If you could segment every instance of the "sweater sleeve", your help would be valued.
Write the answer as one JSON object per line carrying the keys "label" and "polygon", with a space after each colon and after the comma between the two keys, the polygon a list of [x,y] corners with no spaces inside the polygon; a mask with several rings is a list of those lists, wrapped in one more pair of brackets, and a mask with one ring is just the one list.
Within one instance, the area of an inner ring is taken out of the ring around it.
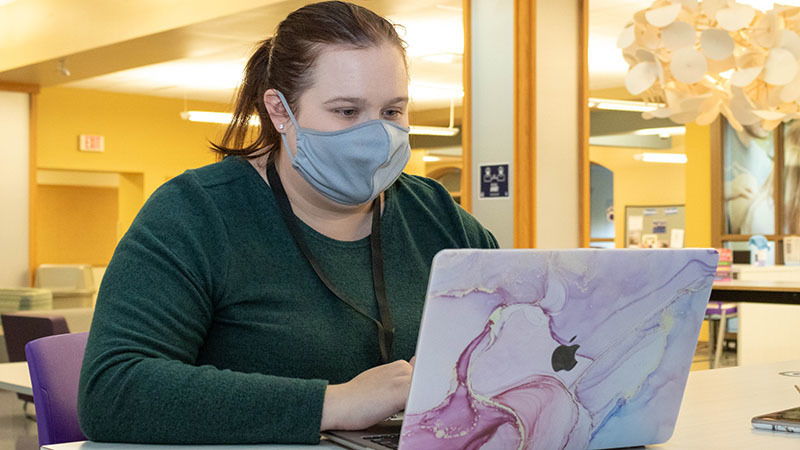
{"label": "sweater sleeve", "polygon": [[[442,217],[442,211],[447,219],[441,222],[442,226],[446,227],[456,239],[455,245],[462,248],[487,249],[495,249],[500,247],[493,234],[480,223],[476,218],[455,202],[452,196],[443,185],[433,179],[414,175],[403,174],[402,181],[408,185],[421,203],[426,207],[430,217]],[[434,213],[430,205],[436,205]]]}
{"label": "sweater sleeve", "polygon": [[279,377],[256,373],[244,373],[211,366],[197,366],[195,362],[213,317],[216,300],[224,294],[229,251],[225,224],[213,201],[190,172],[171,181],[154,193],[119,244],[103,279],[84,358],[79,387],[79,417],[82,430],[90,440],[147,443],[317,443],[326,381]]}
{"label": "sweater sleeve", "polygon": [[459,218],[465,231],[467,242],[466,247],[470,248],[485,249],[498,249],[499,245],[494,235],[489,230],[479,223],[477,219],[457,204],[456,206]]}

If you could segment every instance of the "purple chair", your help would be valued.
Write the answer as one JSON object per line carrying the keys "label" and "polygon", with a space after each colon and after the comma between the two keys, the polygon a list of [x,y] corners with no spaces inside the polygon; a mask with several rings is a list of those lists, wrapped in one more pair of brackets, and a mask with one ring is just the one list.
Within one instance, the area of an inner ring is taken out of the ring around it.
{"label": "purple chair", "polygon": [[79,441],[86,439],[79,426],[77,404],[79,377],[87,340],[88,332],[82,333],[64,334],[45,337],[29,342],[25,347],[32,385],[40,446],[66,442]]}
{"label": "purple chair", "polygon": [[709,320],[709,345],[710,349],[709,362],[709,367],[711,369],[720,367],[722,353],[724,340],[728,330],[728,320],[737,317],[738,304],[730,303],[724,303],[720,301],[709,301],[706,311],[704,320]]}

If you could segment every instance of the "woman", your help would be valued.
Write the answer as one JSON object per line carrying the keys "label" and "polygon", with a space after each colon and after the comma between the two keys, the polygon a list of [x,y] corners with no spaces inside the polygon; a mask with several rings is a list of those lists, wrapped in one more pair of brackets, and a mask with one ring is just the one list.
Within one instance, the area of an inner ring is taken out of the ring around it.
{"label": "woman", "polygon": [[[228,157],[216,164],[187,172],[164,185],[150,198],[119,245],[103,279],[84,361],[79,391],[80,422],[86,436],[93,440],[174,443],[318,442],[320,429],[362,429],[402,409],[407,398],[420,317],[431,261],[439,249],[457,247],[497,247],[495,239],[431,180],[399,174],[408,159],[407,72],[403,43],[391,23],[362,7],[339,2],[326,2],[303,7],[289,15],[249,61],[233,121],[216,150]],[[253,143],[246,144],[250,114],[257,113],[262,125]]]}

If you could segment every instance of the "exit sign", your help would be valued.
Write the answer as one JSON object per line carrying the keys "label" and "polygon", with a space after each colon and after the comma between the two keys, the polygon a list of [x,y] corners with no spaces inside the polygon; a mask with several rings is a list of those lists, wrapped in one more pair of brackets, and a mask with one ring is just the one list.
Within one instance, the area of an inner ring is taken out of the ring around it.
{"label": "exit sign", "polygon": [[93,135],[83,134],[79,136],[79,150],[89,152],[102,152],[105,150],[104,141],[104,136],[100,135]]}

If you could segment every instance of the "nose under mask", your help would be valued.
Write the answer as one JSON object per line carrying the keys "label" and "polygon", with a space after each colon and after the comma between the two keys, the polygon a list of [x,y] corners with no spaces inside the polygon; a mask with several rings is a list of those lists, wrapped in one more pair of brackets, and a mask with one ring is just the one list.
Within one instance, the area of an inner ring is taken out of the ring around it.
{"label": "nose under mask", "polygon": [[385,120],[372,120],[341,130],[325,132],[300,127],[287,102],[282,93],[277,92],[296,131],[296,152],[292,155],[285,133],[281,133],[284,145],[293,166],[308,183],[326,197],[341,204],[354,205],[366,203],[374,199],[398,178],[410,158],[409,129]]}

